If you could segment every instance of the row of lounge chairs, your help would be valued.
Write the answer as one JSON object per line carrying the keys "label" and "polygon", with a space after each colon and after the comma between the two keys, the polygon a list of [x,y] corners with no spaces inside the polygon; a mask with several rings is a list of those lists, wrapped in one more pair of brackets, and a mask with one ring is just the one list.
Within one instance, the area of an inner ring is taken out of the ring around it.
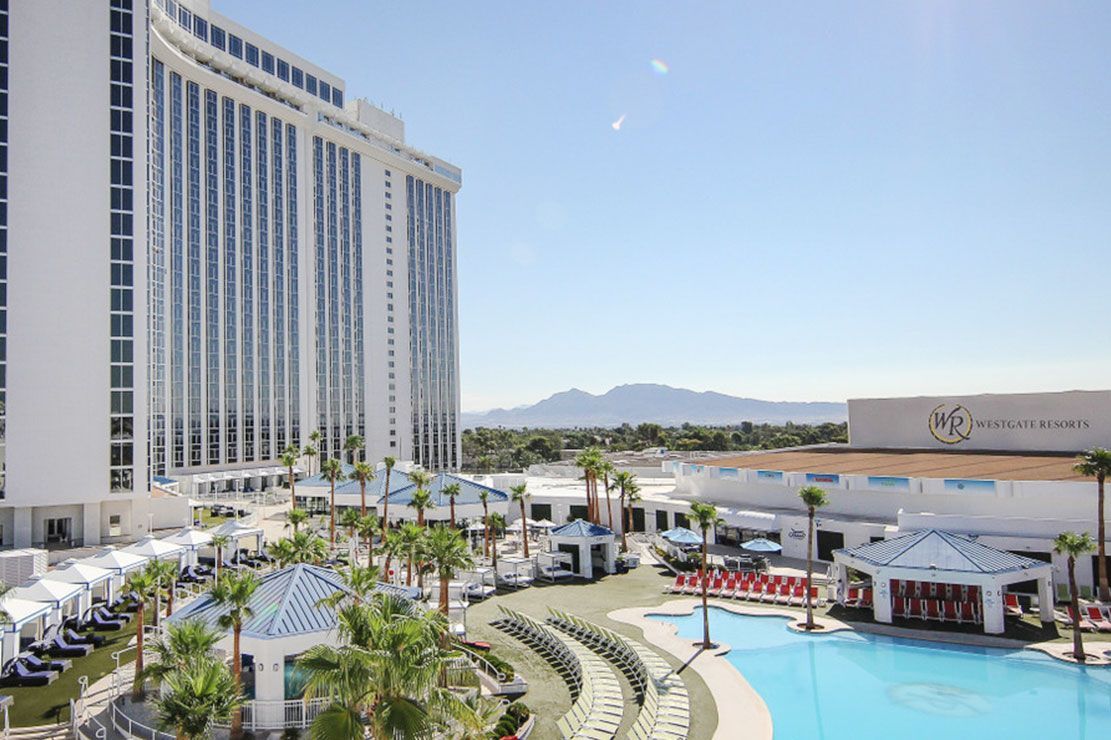
{"label": "row of lounge chairs", "polygon": [[575,616],[549,607],[550,616],[548,622],[571,635],[619,667],[630,681],[641,707],[629,736],[639,740],[685,740],[689,734],[690,722],[690,704],[687,690],[682,680],[659,655],[635,641]]}
{"label": "row of lounge chairs", "polygon": [[873,604],[873,588],[869,587],[848,587],[843,605],[848,607],[863,608],[872,608]]}
{"label": "row of lounge chairs", "polygon": [[968,601],[955,601],[935,599],[903,598],[895,596],[892,601],[892,615],[896,617],[913,618],[931,621],[980,624],[982,620],[982,615],[979,604]]}
{"label": "row of lounge chairs", "polygon": [[571,690],[573,703],[570,710],[558,720],[557,725],[563,738],[568,739],[609,740],[617,735],[623,715],[624,700],[616,674],[604,661],[575,639],[561,634],[539,621],[499,605],[503,617],[493,624],[528,644],[563,673]]}
{"label": "row of lounge chairs", "polygon": [[[707,595],[716,597],[736,599],[789,606],[806,606],[807,592],[804,577],[792,576],[771,576],[767,574],[725,573],[720,572],[707,577]],[[687,575],[679,574],[670,589],[672,593],[700,594],[702,586],[699,575]],[[811,586],[809,593],[810,605],[817,606],[823,603],[818,586]]]}
{"label": "row of lounge chairs", "polygon": [[914,581],[910,580],[891,579],[891,592],[896,597],[905,598],[931,599],[944,601],[969,602],[979,602],[981,595],[979,586]]}
{"label": "row of lounge chairs", "polygon": [[[1081,606],[1080,629],[1086,631],[1111,632],[1111,607],[1093,604]],[[1071,605],[1066,612],[1056,611],[1056,620],[1069,627],[1073,625]]]}

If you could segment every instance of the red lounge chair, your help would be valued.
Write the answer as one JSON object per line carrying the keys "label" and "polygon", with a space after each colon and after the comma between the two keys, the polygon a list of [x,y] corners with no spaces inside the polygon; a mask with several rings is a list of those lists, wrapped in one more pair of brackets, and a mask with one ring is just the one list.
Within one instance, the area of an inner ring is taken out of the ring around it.
{"label": "red lounge chair", "polygon": [[671,585],[670,590],[673,593],[680,593],[683,589],[685,582],[685,576],[682,574],[678,574],[673,584]]}
{"label": "red lounge chair", "polygon": [[846,596],[844,600],[844,606],[851,607],[856,607],[860,605],[860,589],[856,588],[849,588]]}
{"label": "red lounge chair", "polygon": [[708,595],[713,596],[719,596],[723,585],[723,579],[719,576],[714,579],[708,588]]}
{"label": "red lounge chair", "polygon": [[897,596],[893,597],[892,612],[893,616],[906,617],[906,599]]}
{"label": "red lounge chair", "polygon": [[873,588],[866,588],[862,590],[860,606],[862,608],[871,608],[873,604]]}
{"label": "red lounge chair", "polygon": [[742,599],[747,598],[748,592],[752,586],[751,581],[743,580],[738,582],[735,589],[732,594],[733,599]]}
{"label": "red lounge chair", "polygon": [[978,623],[978,617],[971,601],[962,601],[960,604],[960,620],[963,624],[965,622]]}
{"label": "red lounge chair", "polygon": [[909,599],[909,603],[908,616],[921,619],[925,619],[925,616],[921,599],[914,597]]}
{"label": "red lounge chair", "polygon": [[695,594],[700,593],[700,578],[698,574],[690,574],[687,579],[687,583],[683,591],[684,594]]}
{"label": "red lounge chair", "polygon": [[760,599],[761,603],[775,603],[777,596],[779,587],[773,583],[764,584],[764,589]]}
{"label": "red lounge chair", "polygon": [[791,587],[785,583],[779,587],[779,591],[775,597],[775,604],[789,605],[791,601]]}
{"label": "red lounge chair", "polygon": [[931,620],[942,621],[940,602],[935,599],[930,599],[925,602],[926,606],[926,618]]}
{"label": "red lounge chair", "polygon": [[737,581],[731,577],[727,579],[717,595],[723,598],[728,598],[732,596],[737,586]]}
{"label": "red lounge chair", "polygon": [[958,602],[951,600],[947,600],[943,602],[943,617],[944,621],[960,622]]}
{"label": "red lounge chair", "polygon": [[1005,601],[1005,614],[1009,616],[1014,616],[1021,617],[1023,613],[1023,610],[1019,601],[1017,593],[1007,593],[1004,595]]}
{"label": "red lounge chair", "polygon": [[755,582],[746,594],[746,599],[754,601],[760,601],[762,597],[765,584],[761,582]]}
{"label": "red lounge chair", "polygon": [[1107,631],[1111,631],[1111,620],[1108,620],[1105,614],[1099,607],[1093,605],[1085,607],[1086,616],[1088,620],[1096,630],[1103,632]]}
{"label": "red lounge chair", "polygon": [[971,602],[978,602],[980,597],[979,587],[972,585],[967,587],[966,592],[966,599]]}

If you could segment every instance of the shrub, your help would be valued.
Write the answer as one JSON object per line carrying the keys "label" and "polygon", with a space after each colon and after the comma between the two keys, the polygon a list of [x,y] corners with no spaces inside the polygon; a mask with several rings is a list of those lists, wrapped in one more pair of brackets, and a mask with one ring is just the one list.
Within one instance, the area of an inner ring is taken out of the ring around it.
{"label": "shrub", "polygon": [[495,655],[492,651],[488,651],[483,657],[498,671],[504,676],[504,681],[508,682],[513,680],[515,676],[515,671],[512,665],[507,662],[499,656]]}

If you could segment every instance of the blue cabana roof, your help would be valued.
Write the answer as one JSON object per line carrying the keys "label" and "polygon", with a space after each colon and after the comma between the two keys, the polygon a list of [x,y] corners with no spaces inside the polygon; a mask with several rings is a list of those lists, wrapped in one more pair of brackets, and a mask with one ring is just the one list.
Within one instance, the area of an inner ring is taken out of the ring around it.
{"label": "blue cabana roof", "polygon": [[[336,494],[360,494],[360,483],[349,479],[354,470],[354,466],[345,462],[342,466],[343,477],[336,481]],[[385,494],[385,469],[376,470],[375,478],[367,481],[366,490],[368,500],[377,500]],[[393,492],[399,489],[411,485],[407,474],[395,468],[391,471],[390,478],[391,500]],[[297,488],[306,487],[319,487],[330,490],[330,482],[321,474],[317,474],[296,483]]]}
{"label": "blue cabana roof", "polygon": [[553,529],[550,534],[555,537],[574,538],[574,537],[587,538],[613,536],[614,532],[610,529],[601,525],[587,522],[581,519],[577,519],[574,521]]}
{"label": "blue cabana roof", "polygon": [[[334,628],[336,624],[335,610],[318,602],[338,591],[348,591],[337,572],[331,569],[303,564],[298,564],[264,575],[250,603],[253,615],[243,626],[242,635],[266,639],[324,631]],[[219,618],[227,612],[209,596],[205,596],[177,611],[169,619],[174,622],[197,620],[219,630]],[[377,589],[400,596],[411,596],[410,590],[380,583]]]}
{"label": "blue cabana roof", "polygon": [[[450,498],[442,492],[444,487],[453,483],[458,484],[461,490],[455,499],[456,506],[481,503],[479,496],[480,492],[485,491],[489,494],[488,502],[508,502],[509,496],[504,492],[461,477],[445,473],[435,475],[428,489],[431,494],[434,506],[450,506]],[[391,486],[389,500],[391,504],[407,505],[418,488],[414,485],[409,483],[402,487]],[[379,495],[378,504],[384,503],[384,496]],[[356,485],[355,492],[359,490]]]}
{"label": "blue cabana roof", "polygon": [[998,574],[1048,568],[1047,563],[985,545],[962,535],[934,529],[929,529],[852,548],[834,550],[834,554],[849,557],[871,566],[921,569],[929,571],[943,571],[988,574]]}
{"label": "blue cabana roof", "polygon": [[691,529],[682,527],[677,527],[663,532],[660,536],[672,543],[677,544],[701,544],[702,538]]}

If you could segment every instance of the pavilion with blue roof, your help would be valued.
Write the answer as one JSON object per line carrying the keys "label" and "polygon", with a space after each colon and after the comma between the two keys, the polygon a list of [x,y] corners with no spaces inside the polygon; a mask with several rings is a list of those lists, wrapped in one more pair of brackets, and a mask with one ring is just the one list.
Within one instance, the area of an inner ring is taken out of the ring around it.
{"label": "pavilion with blue roof", "polygon": [[[292,676],[292,665],[297,656],[316,644],[339,645],[336,610],[320,602],[339,591],[349,591],[335,570],[299,563],[264,575],[249,604],[253,614],[244,624],[241,633],[241,651],[254,677],[255,726],[281,726],[283,702],[295,698],[300,685]],[[210,595],[205,595],[177,611],[167,620],[172,623],[198,621],[225,634],[217,646],[228,654],[232,652],[232,632],[221,628],[219,620],[228,610],[216,603]],[[417,596],[416,590],[380,583],[377,590],[411,598]],[[264,724],[272,719],[261,715],[270,711],[275,712],[275,725]]]}
{"label": "pavilion with blue roof", "polygon": [[607,527],[577,519],[569,523],[552,529],[549,535],[549,547],[551,551],[569,553],[572,560],[571,570],[578,576],[587,579],[594,579],[594,567],[600,567],[605,573],[612,574],[616,572],[616,562],[617,546],[615,533]]}

